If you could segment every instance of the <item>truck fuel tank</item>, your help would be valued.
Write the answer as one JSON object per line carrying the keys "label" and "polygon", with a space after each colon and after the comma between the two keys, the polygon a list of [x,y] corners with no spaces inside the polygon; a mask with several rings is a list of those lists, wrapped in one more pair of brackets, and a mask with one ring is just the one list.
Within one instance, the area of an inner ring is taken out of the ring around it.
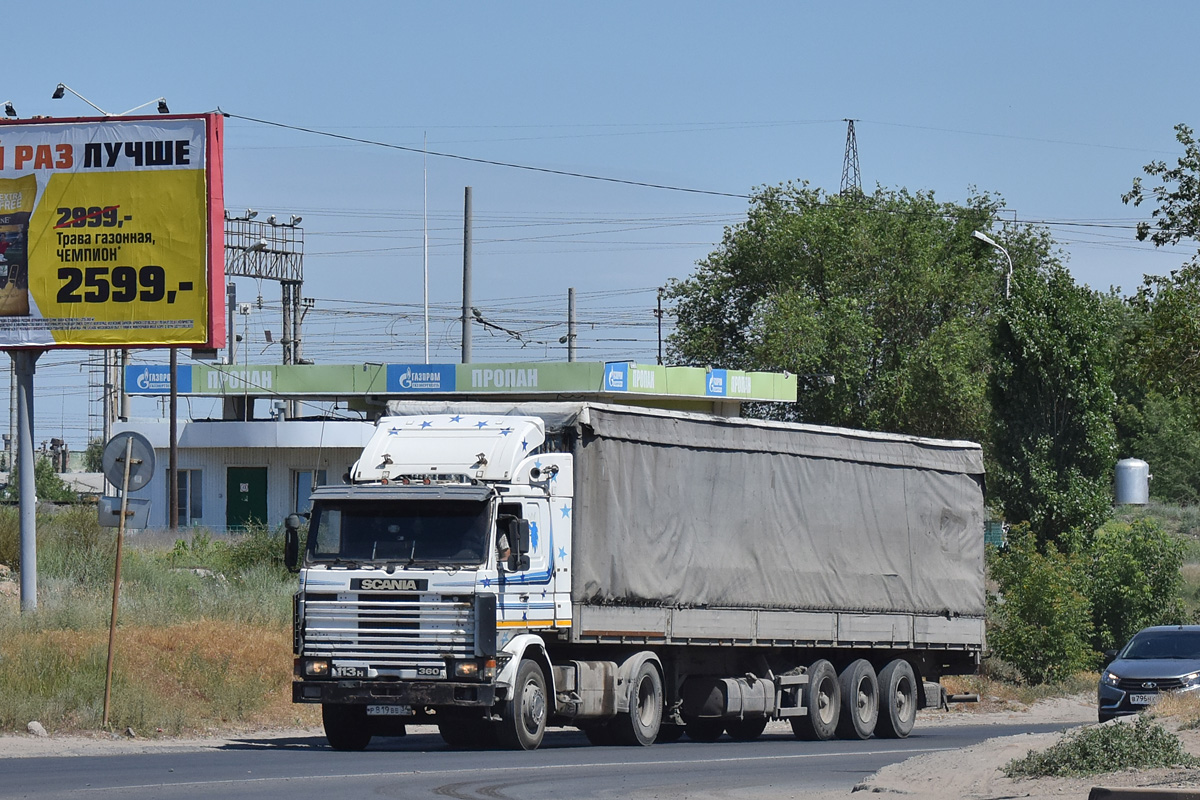
{"label": "truck fuel tank", "polygon": [[773,681],[749,674],[741,678],[721,678],[695,677],[687,679],[682,692],[683,706],[682,710],[685,715],[698,718],[755,717],[771,717],[775,711],[776,688]]}

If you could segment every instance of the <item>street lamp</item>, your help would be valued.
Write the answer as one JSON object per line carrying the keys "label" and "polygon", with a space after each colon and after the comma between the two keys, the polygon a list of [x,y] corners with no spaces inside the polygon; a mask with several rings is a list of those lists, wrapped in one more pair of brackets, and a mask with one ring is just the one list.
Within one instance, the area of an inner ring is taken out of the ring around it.
{"label": "street lamp", "polygon": [[985,243],[999,250],[1005,255],[1008,262],[1008,272],[1006,277],[1005,294],[1006,299],[1010,299],[1010,291],[1013,269],[1013,265],[1011,257],[1006,249],[981,231],[975,230],[971,236],[976,239]]}
{"label": "street lamp", "polygon": [[61,99],[69,92],[105,116],[123,116],[153,104],[157,104],[157,113],[162,114],[170,114],[165,98],[160,97],[120,113],[115,114],[106,111],[68,86],[62,83],[58,83],[52,95],[52,99]]}

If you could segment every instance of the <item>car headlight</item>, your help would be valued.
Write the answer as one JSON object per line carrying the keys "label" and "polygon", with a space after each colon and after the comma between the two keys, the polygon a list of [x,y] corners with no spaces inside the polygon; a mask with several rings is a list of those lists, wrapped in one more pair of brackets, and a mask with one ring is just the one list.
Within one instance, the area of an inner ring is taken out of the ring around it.
{"label": "car headlight", "polygon": [[1181,678],[1182,688],[1191,688],[1200,685],[1200,672],[1195,672],[1184,676]]}
{"label": "car headlight", "polygon": [[1107,669],[1102,672],[1100,679],[1101,684],[1115,687],[1119,685],[1120,677]]}

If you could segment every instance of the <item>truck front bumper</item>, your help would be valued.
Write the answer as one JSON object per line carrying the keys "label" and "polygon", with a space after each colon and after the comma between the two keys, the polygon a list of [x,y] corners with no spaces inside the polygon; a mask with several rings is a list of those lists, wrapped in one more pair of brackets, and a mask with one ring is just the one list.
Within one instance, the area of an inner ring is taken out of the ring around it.
{"label": "truck front bumper", "polygon": [[495,702],[495,684],[432,681],[418,682],[346,680],[332,681],[293,681],[293,703],[349,704],[400,704],[413,706],[452,707],[491,707]]}

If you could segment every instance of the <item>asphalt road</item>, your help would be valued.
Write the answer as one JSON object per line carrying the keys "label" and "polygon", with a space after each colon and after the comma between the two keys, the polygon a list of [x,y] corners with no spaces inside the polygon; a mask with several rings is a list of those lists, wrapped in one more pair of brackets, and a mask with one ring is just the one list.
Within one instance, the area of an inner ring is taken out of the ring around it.
{"label": "asphalt road", "polygon": [[1062,725],[957,725],[918,727],[907,740],[802,742],[785,733],[768,733],[756,742],[738,743],[725,739],[710,745],[684,741],[641,748],[590,746],[582,734],[572,729],[550,730],[541,749],[535,752],[457,751],[446,747],[436,733],[375,740],[366,752],[344,753],[328,750],[322,736],[288,739],[242,739],[216,751],[0,759],[0,798],[149,799],[207,798],[269,800],[341,800],[345,798],[510,798],[517,800],[580,798],[682,798],[693,797],[786,798],[819,791],[846,791],[883,766],[926,752],[964,747],[992,737],[1060,730]]}

